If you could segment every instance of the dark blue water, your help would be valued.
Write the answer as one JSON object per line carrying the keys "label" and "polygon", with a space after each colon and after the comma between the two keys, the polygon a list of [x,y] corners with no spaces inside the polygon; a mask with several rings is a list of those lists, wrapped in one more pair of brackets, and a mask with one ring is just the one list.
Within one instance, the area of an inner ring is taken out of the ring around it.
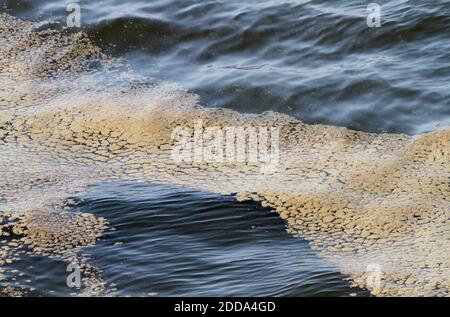
{"label": "dark blue water", "polygon": [[[161,0],[102,0],[98,1],[80,1],[82,17],[81,27],[94,37],[103,48],[116,55],[126,57],[136,70],[156,79],[173,81],[199,94],[204,105],[229,107],[244,112],[260,112],[271,110],[287,113],[309,123],[324,123],[375,132],[403,132],[412,134],[435,130],[450,125],[450,1],[380,1],[382,26],[378,28],[369,28],[366,23],[368,1],[356,0],[343,1],[271,0],[227,1]],[[20,17],[39,20],[46,19],[57,19],[65,23],[67,2],[56,0],[3,0],[10,12]]]}
{"label": "dark blue water", "polygon": [[[108,284],[108,295],[121,296],[319,296],[368,296],[368,292],[357,289],[350,289],[337,268],[317,256],[306,241],[293,237],[285,231],[285,223],[277,214],[261,207],[256,203],[237,203],[233,197],[225,197],[184,189],[163,186],[126,183],[107,183],[92,189],[95,194],[76,199],[77,205],[74,210],[92,213],[108,219],[111,227],[96,246],[85,249],[83,253],[91,257],[90,264],[103,270],[102,277]],[[66,296],[80,293],[66,286],[66,262],[37,256],[26,256],[18,262],[6,267],[20,271],[10,276],[16,278],[1,284],[19,286],[26,290],[26,294],[32,296]]]}
{"label": "dark blue water", "polygon": [[[227,107],[243,112],[259,113],[272,110],[290,114],[306,122],[344,126],[364,131],[418,133],[439,129],[450,125],[450,1],[377,1],[382,7],[382,27],[370,29],[366,23],[368,1],[247,0],[202,1],[184,0],[101,0],[97,1],[79,1],[82,9],[82,28],[109,54],[125,58],[134,70],[146,76],[149,81],[172,81],[198,94],[203,105]],[[351,293],[368,294],[350,289],[337,268],[319,258],[309,247],[307,242],[286,234],[284,222],[268,210],[251,203],[239,204],[232,198],[167,187],[118,183],[102,185],[87,197],[74,197],[82,204],[76,208],[107,218],[113,228],[96,246],[85,251],[93,256],[91,263],[101,269],[113,295],[222,295],[347,296]],[[29,295],[68,295],[72,291],[65,286],[66,262],[36,257],[27,257],[12,266],[23,274],[17,281],[6,280],[2,285],[17,284],[29,288]],[[65,25],[67,1],[49,0],[0,0],[2,10],[24,19],[41,20],[58,20]]]}

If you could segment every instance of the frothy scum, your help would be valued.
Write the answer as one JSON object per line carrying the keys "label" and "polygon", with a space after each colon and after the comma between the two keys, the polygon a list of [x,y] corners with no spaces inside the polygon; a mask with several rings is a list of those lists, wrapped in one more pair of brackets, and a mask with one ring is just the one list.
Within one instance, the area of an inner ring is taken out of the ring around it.
{"label": "frothy scum", "polygon": [[[242,114],[231,110],[206,108],[199,105],[196,96],[170,84],[149,84],[128,70],[122,61],[108,57],[83,34],[50,29],[46,24],[22,21],[7,15],[0,15],[0,212],[0,231],[4,236],[0,245],[0,280],[3,263],[14,261],[23,253],[32,253],[82,262],[90,273],[87,291],[93,294],[103,293],[106,288],[98,270],[93,269],[83,258],[82,247],[93,245],[107,227],[107,219],[98,219],[92,215],[69,212],[67,198],[82,194],[88,185],[120,179],[177,185],[224,194],[236,194],[238,200],[255,200],[276,210],[287,222],[288,231],[308,239],[320,255],[338,265],[343,273],[349,274],[354,285],[368,288],[373,294],[381,296],[396,295],[448,296],[450,287],[450,227],[450,128],[414,137],[401,134],[371,134],[325,125],[309,125],[289,116],[271,112],[258,115]],[[280,162],[276,171],[269,175],[260,172],[260,167],[251,164],[203,163],[174,162],[171,158],[172,131],[179,126],[193,128],[195,120],[202,120],[203,126],[274,126],[280,129]],[[366,273],[366,268],[374,265],[380,268],[380,283],[372,284]]]}

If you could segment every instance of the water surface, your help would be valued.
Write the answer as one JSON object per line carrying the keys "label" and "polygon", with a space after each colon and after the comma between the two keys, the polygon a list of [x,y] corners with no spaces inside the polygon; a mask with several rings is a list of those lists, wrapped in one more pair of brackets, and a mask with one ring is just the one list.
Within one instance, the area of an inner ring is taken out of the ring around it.
{"label": "water surface", "polygon": [[[406,1],[381,1],[383,26],[372,30],[366,26],[366,1],[260,1],[209,1],[175,0],[133,1],[103,0],[99,1],[79,1],[82,9],[82,28],[109,54],[125,58],[133,70],[145,76],[150,81],[172,81],[198,94],[202,104],[212,107],[221,106],[244,112],[259,113],[269,110],[290,114],[308,123],[322,123],[373,132],[398,132],[416,134],[446,127],[450,122],[450,2]],[[104,184],[85,197],[73,197],[81,204],[73,208],[107,218],[112,228],[97,245],[84,251],[92,256],[92,264],[101,269],[113,295],[266,296],[347,296],[351,293],[367,296],[365,291],[350,289],[337,268],[317,257],[306,242],[286,233],[284,222],[275,214],[252,203],[237,204],[233,198],[162,186],[122,183]],[[6,279],[1,285],[19,285],[28,289],[29,295],[67,295],[73,292],[65,284],[67,262],[34,256],[26,256],[10,268],[21,272]],[[59,20],[63,26],[66,17],[65,2],[53,0],[0,1],[2,10],[18,17],[35,20]]]}
{"label": "water surface", "polygon": [[[91,257],[90,264],[103,270],[101,276],[108,285],[108,295],[121,296],[348,296],[369,296],[367,291],[349,288],[338,268],[318,257],[306,241],[294,237],[286,232],[284,222],[277,214],[254,203],[237,203],[234,197],[225,197],[184,189],[165,186],[127,183],[102,184],[92,189],[93,194],[83,197],[73,198],[76,204],[72,211],[88,212],[108,219],[111,227],[96,246],[84,249],[83,253]],[[19,270],[4,282],[2,286],[11,285],[24,289],[29,296],[66,296],[79,294],[78,290],[66,287],[67,262],[38,256],[26,256],[6,269]]]}

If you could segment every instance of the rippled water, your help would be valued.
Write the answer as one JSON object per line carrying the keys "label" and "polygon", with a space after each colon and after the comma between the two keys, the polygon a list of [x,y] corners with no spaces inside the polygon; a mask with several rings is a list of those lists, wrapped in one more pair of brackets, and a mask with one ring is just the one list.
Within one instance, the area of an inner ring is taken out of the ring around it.
{"label": "rippled water", "polygon": [[[445,127],[450,123],[450,33],[450,1],[377,1],[382,7],[382,28],[368,28],[366,24],[366,1],[317,1],[295,0],[285,1],[237,0],[217,1],[169,0],[135,1],[103,0],[99,1],[80,1],[82,12],[82,27],[113,53],[126,57],[140,71],[159,80],[172,80],[198,93],[206,105],[227,107],[246,112],[259,112],[274,110],[293,115],[308,123],[323,123],[350,127],[365,131],[419,133]],[[56,0],[6,1],[6,6],[18,16],[37,19],[58,19],[65,21],[65,3]]]}
{"label": "rippled water", "polygon": [[[92,264],[104,270],[103,277],[113,290],[111,295],[160,296],[348,296],[352,293],[367,297],[367,292],[356,289],[350,289],[336,267],[317,257],[307,242],[293,237],[285,231],[283,222],[278,215],[253,203],[238,204],[233,197],[223,197],[184,189],[161,186],[123,183],[103,184],[95,189],[96,193],[80,200],[77,209],[107,218],[112,228],[97,245],[84,251],[92,257]],[[37,256],[25,258],[13,267],[25,275],[19,277],[19,284],[28,291],[28,295],[69,295],[73,291],[65,285],[67,263],[55,260],[51,261]]]}
{"label": "rippled water", "polygon": [[[105,50],[130,62],[132,68],[155,81],[173,81],[199,94],[204,105],[226,107],[245,112],[277,111],[290,114],[308,123],[324,123],[375,132],[402,132],[414,134],[449,126],[450,120],[450,2],[404,1],[381,1],[383,26],[374,30],[366,26],[366,1],[205,1],[177,0],[129,1],[105,0],[101,1],[80,1],[82,9],[82,27]],[[104,270],[103,277],[112,286],[114,295],[227,295],[346,296],[353,292],[363,296],[368,293],[350,289],[337,269],[316,256],[307,243],[286,233],[283,221],[275,214],[252,203],[238,204],[232,198],[168,187],[119,183],[102,185],[86,197],[74,197],[81,202],[76,208],[107,218],[113,228],[98,245],[85,251],[92,256],[92,264]],[[65,286],[65,262],[35,257],[26,257],[12,268],[24,274],[17,279],[19,284],[29,289],[29,295],[68,295],[72,291]],[[17,17],[38,20],[66,20],[65,3],[56,0],[0,1],[4,10]]]}

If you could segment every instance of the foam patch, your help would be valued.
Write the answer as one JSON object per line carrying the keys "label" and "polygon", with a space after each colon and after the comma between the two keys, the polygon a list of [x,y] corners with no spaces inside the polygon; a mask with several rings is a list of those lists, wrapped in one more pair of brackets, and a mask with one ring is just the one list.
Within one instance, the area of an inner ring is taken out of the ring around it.
{"label": "foam patch", "polygon": [[[0,202],[0,208],[7,217],[16,217],[18,222],[11,227],[22,234],[16,247],[0,250],[0,264],[17,257],[16,250],[23,248],[31,252],[73,260],[81,248],[95,243],[107,226],[107,220],[68,212],[66,198],[82,194],[89,185],[118,179],[171,184],[224,194],[236,194],[237,200],[254,200],[277,211],[287,222],[287,231],[309,240],[320,255],[336,264],[348,275],[355,286],[367,288],[376,296],[448,296],[450,287],[450,226],[450,128],[415,136],[399,134],[373,134],[324,125],[309,125],[289,116],[271,112],[258,115],[241,114],[232,110],[202,107],[198,102],[198,97],[172,84],[147,82],[129,70],[124,62],[107,56],[82,33],[73,34],[63,30],[47,29],[38,23],[22,21],[7,15],[0,15]],[[177,126],[193,128],[195,120],[202,120],[204,126],[276,127],[280,129],[280,163],[275,172],[269,175],[262,173],[260,166],[242,163],[199,163],[175,162],[171,157],[172,133]],[[372,268],[377,268],[378,280],[374,282]]]}

